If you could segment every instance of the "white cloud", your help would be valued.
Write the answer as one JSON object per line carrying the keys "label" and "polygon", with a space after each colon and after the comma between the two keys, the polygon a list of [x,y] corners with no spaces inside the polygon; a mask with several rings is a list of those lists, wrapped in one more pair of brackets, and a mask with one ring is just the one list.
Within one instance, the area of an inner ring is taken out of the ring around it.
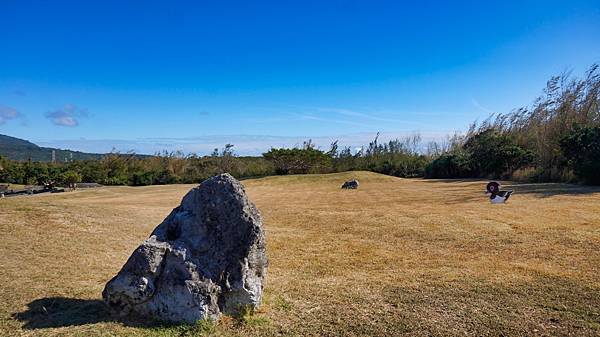
{"label": "white cloud", "polygon": [[16,109],[6,106],[4,106],[0,105],[0,125],[4,124],[9,121],[12,120],[17,119],[22,117],[22,116]]}
{"label": "white cloud", "polygon": [[74,127],[79,126],[79,117],[87,117],[88,114],[86,109],[80,108],[72,104],[67,104],[62,108],[54,111],[50,111],[45,114],[45,117],[49,119],[52,123],[59,126]]}

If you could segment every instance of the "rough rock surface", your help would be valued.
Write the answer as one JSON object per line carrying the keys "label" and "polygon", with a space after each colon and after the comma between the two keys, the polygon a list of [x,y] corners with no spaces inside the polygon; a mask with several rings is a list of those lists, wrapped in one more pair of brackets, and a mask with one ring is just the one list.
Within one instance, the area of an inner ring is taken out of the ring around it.
{"label": "rough rock surface", "polygon": [[344,189],[357,189],[359,185],[359,184],[358,180],[354,179],[355,180],[345,181],[341,188]]}
{"label": "rough rock surface", "polygon": [[103,292],[103,299],[113,311],[122,316],[132,314],[143,317],[174,322],[194,322],[200,319],[217,319],[221,313],[234,314],[239,308],[247,306],[256,307],[260,304],[263,292],[263,284],[268,263],[265,250],[265,237],[260,214],[254,205],[249,201],[241,184],[229,174],[221,174],[205,181],[185,195],[180,206],[174,209],[170,214],[133,253],[117,275],[107,283]]}

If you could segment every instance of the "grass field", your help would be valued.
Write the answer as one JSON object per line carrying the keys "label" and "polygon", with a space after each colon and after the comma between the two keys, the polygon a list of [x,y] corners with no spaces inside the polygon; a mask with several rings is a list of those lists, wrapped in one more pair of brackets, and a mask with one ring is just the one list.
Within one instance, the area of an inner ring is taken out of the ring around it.
{"label": "grass field", "polygon": [[[136,322],[114,321],[105,311],[100,299],[103,286],[120,268],[132,251],[177,204],[192,185],[105,188],[50,195],[0,199],[0,336],[194,336],[203,334],[228,335],[299,335],[447,336],[458,335],[495,336],[529,336],[545,335],[600,336],[600,189],[556,184],[513,185],[516,193],[506,205],[491,205],[484,193],[485,181],[444,181],[396,178],[364,172],[338,174],[274,177],[244,181],[248,194],[261,210],[266,226],[270,262],[264,306],[254,315],[239,319],[225,317],[216,324],[202,323],[195,326],[149,326]],[[360,190],[339,190],[342,181],[353,177],[360,179]]]}
{"label": "grass field", "polygon": [[16,184],[12,184],[8,183],[0,182],[0,185],[8,185],[8,190],[18,190],[23,189],[27,186],[26,185]]}

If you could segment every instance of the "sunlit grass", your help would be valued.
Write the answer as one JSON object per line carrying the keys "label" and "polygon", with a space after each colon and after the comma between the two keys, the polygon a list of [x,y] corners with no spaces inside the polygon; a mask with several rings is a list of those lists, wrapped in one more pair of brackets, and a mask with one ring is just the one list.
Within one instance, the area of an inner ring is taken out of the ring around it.
{"label": "sunlit grass", "polygon": [[[104,284],[117,272],[133,250],[169,212],[193,185],[105,188],[60,194],[0,199],[0,335],[37,336],[89,336],[308,335],[490,335],[557,335],[594,336],[600,334],[600,189],[568,185],[542,184],[515,185],[516,193],[506,205],[491,205],[484,194],[484,181],[439,181],[400,179],[361,171],[340,174],[275,177],[243,181],[250,198],[257,204],[265,220],[270,261],[263,307],[240,317],[225,317],[216,323],[200,322],[192,327],[115,321],[106,314],[99,298]],[[361,182],[359,190],[340,190],[342,182],[355,177]]]}

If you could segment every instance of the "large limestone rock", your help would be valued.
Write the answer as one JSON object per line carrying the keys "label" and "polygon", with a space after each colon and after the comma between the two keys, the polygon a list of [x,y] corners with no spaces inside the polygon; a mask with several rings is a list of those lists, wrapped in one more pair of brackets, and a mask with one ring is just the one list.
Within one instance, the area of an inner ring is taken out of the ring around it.
{"label": "large limestone rock", "polygon": [[122,316],[132,314],[143,317],[174,322],[194,322],[200,319],[217,319],[221,312],[233,314],[240,308],[246,306],[257,307],[261,303],[264,280],[268,263],[265,250],[265,236],[260,215],[255,206],[249,201],[241,184],[229,174],[221,174],[205,181],[185,195],[180,205],[152,232],[151,236],[136,249],[117,275],[107,283],[103,293],[104,300],[112,310]]}

